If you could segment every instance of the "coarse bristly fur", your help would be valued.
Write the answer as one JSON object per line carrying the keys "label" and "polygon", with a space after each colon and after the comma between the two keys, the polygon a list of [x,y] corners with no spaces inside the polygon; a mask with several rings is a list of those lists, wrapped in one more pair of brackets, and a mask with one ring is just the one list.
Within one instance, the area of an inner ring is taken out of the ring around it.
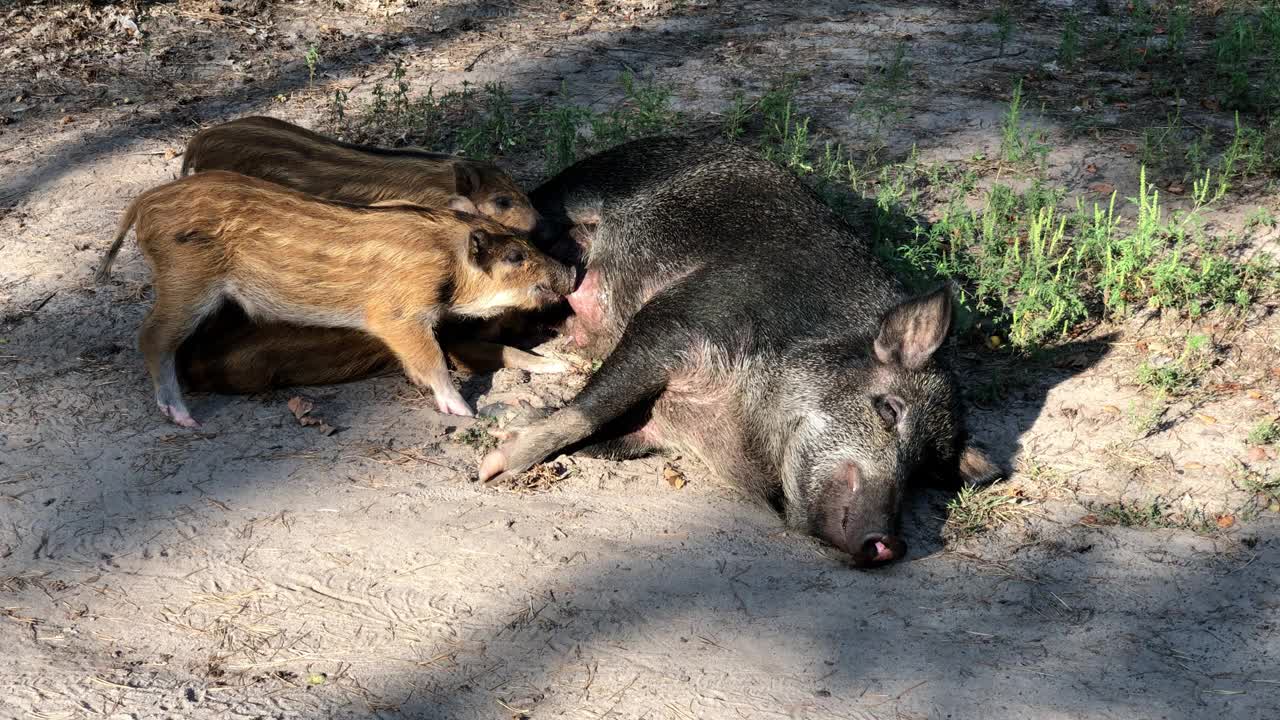
{"label": "coarse bristly fur", "polygon": [[508,308],[538,309],[572,290],[573,270],[537,250],[527,238],[492,221],[462,212],[403,205],[368,207],[325,201],[260,180],[218,170],[193,175],[147,191],[130,205],[98,273],[104,277],[131,226],[136,227],[139,246],[154,270],[155,303],[143,324],[139,339],[161,409],[180,425],[196,425],[184,403],[177,378],[176,353],[183,340],[224,302],[235,302],[250,318],[364,331],[386,344],[400,361],[411,381],[431,387],[441,412],[472,414],[451,381],[433,329],[445,315],[490,317]]}
{"label": "coarse bristly fur", "polygon": [[533,232],[540,221],[526,194],[505,171],[491,163],[410,148],[389,149],[343,142],[275,118],[255,115],[214,126],[198,132],[188,144],[183,158],[182,173],[224,170],[267,180],[319,197],[357,204],[370,204],[382,201],[402,200],[426,207],[446,207],[454,197],[466,198],[477,213],[518,231]]}
{"label": "coarse bristly fur", "polygon": [[[187,145],[182,173],[223,169],[257,177],[322,198],[358,204],[391,204],[407,202],[426,207],[446,207],[483,215],[516,230],[533,230],[540,221],[527,196],[504,170],[491,163],[413,149],[386,149],[345,143],[275,118],[257,116],[235,120],[200,131]],[[249,322],[233,303],[226,303],[185,341],[178,356],[179,373],[192,389],[234,393],[257,392],[275,386],[325,384],[356,380],[395,366],[396,358],[386,345],[365,333],[345,328],[322,328],[267,321]],[[471,338],[455,338],[446,343],[447,355],[456,366],[473,371],[489,371],[514,366],[535,373],[565,372],[569,366],[558,360]],[[524,330],[530,320],[516,312],[486,322],[482,332],[496,336],[502,329]]]}
{"label": "coarse bristly fur", "polygon": [[901,558],[907,549],[897,534],[902,501],[910,478],[936,476],[976,483],[992,479],[998,471],[978,450],[967,446],[953,375],[936,355],[951,329],[951,301],[946,288],[914,298],[875,256],[869,244],[794,177],[747,149],[674,138],[649,138],[628,143],[575,164],[530,194],[536,207],[558,232],[558,257],[579,263],[585,274],[569,301],[576,314],[574,336],[605,360],[569,406],[521,431],[483,460],[479,473],[484,481],[519,472],[557,452],[590,441],[588,450],[616,458],[658,448],[676,448],[700,458],[712,471],[777,508],[791,525],[807,530],[848,553],[854,566],[874,566]]}

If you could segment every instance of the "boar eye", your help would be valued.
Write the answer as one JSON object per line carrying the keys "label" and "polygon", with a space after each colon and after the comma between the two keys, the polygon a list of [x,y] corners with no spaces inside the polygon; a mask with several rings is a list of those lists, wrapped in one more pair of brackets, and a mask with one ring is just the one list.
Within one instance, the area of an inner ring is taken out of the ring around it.
{"label": "boar eye", "polygon": [[882,420],[888,428],[895,428],[905,411],[905,402],[899,397],[892,395],[876,397],[874,402],[877,412]]}
{"label": "boar eye", "polygon": [[511,198],[506,196],[498,196],[493,201],[496,208],[500,210],[508,210],[512,208],[513,203]]}
{"label": "boar eye", "polygon": [[506,263],[517,264],[522,263],[525,259],[525,255],[523,251],[519,249],[512,249],[507,254],[505,258]]}

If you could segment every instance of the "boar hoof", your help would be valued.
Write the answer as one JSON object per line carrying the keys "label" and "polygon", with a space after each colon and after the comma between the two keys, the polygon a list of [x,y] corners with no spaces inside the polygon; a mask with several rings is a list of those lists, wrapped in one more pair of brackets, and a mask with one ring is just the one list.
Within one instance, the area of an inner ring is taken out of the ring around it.
{"label": "boar hoof", "polygon": [[507,459],[506,455],[502,449],[496,449],[487,454],[482,461],[478,473],[478,480],[487,485],[496,484],[508,478],[512,473],[505,472]]}

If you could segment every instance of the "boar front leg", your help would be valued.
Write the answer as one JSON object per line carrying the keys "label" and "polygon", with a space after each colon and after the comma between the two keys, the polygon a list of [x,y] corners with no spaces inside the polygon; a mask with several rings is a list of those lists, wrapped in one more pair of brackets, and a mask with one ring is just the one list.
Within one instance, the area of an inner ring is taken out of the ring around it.
{"label": "boar front leg", "polygon": [[570,404],[547,418],[521,431],[483,459],[478,474],[480,480],[487,483],[499,482],[525,471],[557,452],[587,439],[634,410],[656,399],[665,389],[673,369],[690,345],[692,336],[687,314],[680,311],[686,301],[670,291],[666,291],[649,302],[633,317],[617,346]]}

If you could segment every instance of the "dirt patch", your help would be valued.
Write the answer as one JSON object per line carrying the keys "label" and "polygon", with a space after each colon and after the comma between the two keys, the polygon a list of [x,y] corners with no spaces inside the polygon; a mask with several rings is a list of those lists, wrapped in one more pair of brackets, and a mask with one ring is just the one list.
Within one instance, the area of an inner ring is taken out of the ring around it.
{"label": "dirt patch", "polygon": [[[1232,66],[1202,72],[1159,59],[1172,27],[1144,36],[1105,33],[1135,21],[1119,3],[737,3],[279,2],[179,0],[162,3],[26,3],[0,10],[0,301],[0,692],[2,717],[496,717],[1131,718],[1270,718],[1280,701],[1276,597],[1280,565],[1280,470],[1266,425],[1280,413],[1280,329],[1274,297],[1258,296],[1228,312],[1131,309],[1083,324],[1046,353],[1008,353],[1003,328],[976,323],[958,348],[976,436],[1017,471],[987,499],[920,492],[905,519],[911,560],[879,572],[853,572],[817,541],[786,532],[775,517],[713,481],[693,459],[656,457],[624,462],[561,457],[507,489],[472,483],[479,453],[520,412],[561,407],[583,380],[507,371],[464,381],[463,395],[495,420],[444,418],[401,377],[243,397],[193,396],[200,433],[168,426],[153,405],[133,336],[150,300],[149,272],[130,244],[110,286],[92,287],[89,276],[129,198],[177,174],[182,146],[198,126],[256,112],[318,125],[331,121],[334,91],[371,103],[376,82],[390,90],[397,60],[410,95],[504,84],[513,105],[552,108],[550,98],[601,113],[638,100],[619,85],[623,71],[671,89],[670,105],[703,132],[721,133],[739,96],[747,106],[786,83],[818,151],[828,139],[855,150],[854,163],[917,161],[965,164],[940,175],[951,188],[972,170],[971,207],[1001,181],[1029,188],[1035,180],[1010,178],[1001,133],[1015,82],[1022,79],[1029,121],[1023,161],[1074,199],[1135,196],[1149,127],[1183,107],[1173,141],[1184,149],[1150,177],[1171,211],[1191,205],[1189,142],[1210,128],[1204,163],[1218,178],[1233,131]],[[1279,202],[1266,172],[1243,175],[1202,217],[1237,253],[1274,253]],[[486,126],[480,143],[531,185],[548,171],[543,136],[520,141],[545,152],[502,154],[509,129]],[[1087,45],[1070,64],[1061,54],[1072,11]],[[931,192],[924,170],[902,186],[902,197]],[[1189,53],[1209,53],[1218,38],[1192,33]],[[454,131],[436,136],[452,151],[472,140]],[[1265,132],[1265,117],[1244,107],[1245,122]],[[894,175],[859,188],[874,198]],[[1256,80],[1266,65],[1239,70]]]}

